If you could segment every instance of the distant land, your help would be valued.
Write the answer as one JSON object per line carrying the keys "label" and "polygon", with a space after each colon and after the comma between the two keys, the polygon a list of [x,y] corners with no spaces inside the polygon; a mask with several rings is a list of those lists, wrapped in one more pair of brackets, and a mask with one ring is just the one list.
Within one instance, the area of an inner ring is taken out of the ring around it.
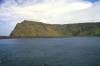
{"label": "distant land", "polygon": [[32,21],[25,20],[22,22],[17,24],[13,31],[11,32],[10,37],[13,38],[23,38],[38,37],[66,37],[81,36],[100,36],[100,22],[92,23],[93,22],[89,23],[83,23],[69,24],[62,24],[64,25],[58,24],[48,24],[40,22]]}
{"label": "distant land", "polygon": [[7,36],[0,36],[0,39],[9,39],[11,37]]}

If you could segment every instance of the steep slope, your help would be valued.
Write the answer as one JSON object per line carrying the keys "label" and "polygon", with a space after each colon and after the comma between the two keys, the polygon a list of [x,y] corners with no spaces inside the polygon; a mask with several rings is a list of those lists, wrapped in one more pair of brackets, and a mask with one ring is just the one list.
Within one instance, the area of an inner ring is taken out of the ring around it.
{"label": "steep slope", "polygon": [[13,37],[37,37],[42,36],[40,37],[49,36],[100,36],[100,23],[99,22],[97,23],[85,23],[71,24],[66,24],[62,25],[58,24],[47,24],[39,22],[31,21],[24,20],[22,23],[18,23],[15,28],[12,32],[10,36]]}
{"label": "steep slope", "polygon": [[18,23],[15,28],[11,34],[11,37],[26,37],[39,36],[59,36],[60,34],[52,28],[54,28],[54,26],[42,23],[38,22],[30,21],[25,21],[27,20],[23,21],[22,23]]}

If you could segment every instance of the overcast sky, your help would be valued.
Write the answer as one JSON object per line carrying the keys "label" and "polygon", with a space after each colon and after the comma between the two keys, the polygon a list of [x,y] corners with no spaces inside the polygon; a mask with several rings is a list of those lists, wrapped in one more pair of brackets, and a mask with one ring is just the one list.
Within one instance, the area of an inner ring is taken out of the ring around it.
{"label": "overcast sky", "polygon": [[25,20],[41,21],[41,22],[53,24],[64,24],[75,23],[92,22],[100,22],[100,0],[0,0],[0,35],[9,35],[11,31],[12,31],[16,24],[17,23],[22,21]]}

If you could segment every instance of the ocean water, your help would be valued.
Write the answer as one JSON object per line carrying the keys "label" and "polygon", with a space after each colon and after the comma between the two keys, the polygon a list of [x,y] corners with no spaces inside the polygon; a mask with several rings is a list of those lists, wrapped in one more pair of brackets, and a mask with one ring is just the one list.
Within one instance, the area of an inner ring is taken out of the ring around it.
{"label": "ocean water", "polygon": [[23,39],[4,39],[0,40],[0,66],[100,66],[100,37],[73,37],[69,38],[39,38]]}

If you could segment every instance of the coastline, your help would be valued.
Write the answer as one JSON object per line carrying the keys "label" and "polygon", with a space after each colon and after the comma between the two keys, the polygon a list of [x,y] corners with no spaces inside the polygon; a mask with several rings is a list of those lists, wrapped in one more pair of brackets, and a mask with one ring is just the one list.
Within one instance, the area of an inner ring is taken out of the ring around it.
{"label": "coastline", "polygon": [[38,36],[26,37],[12,37],[6,36],[8,37],[0,37],[0,39],[26,39],[39,38],[52,38],[50,39],[55,38],[67,38],[80,37],[100,37],[100,36]]}

